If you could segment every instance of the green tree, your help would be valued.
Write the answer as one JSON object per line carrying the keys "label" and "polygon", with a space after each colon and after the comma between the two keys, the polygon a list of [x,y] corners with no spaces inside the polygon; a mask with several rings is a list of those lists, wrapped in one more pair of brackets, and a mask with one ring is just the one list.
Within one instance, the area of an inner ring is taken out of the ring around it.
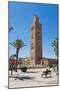
{"label": "green tree", "polygon": [[18,57],[19,51],[22,47],[26,46],[22,40],[18,39],[14,42],[13,43],[9,43],[14,47],[16,48],[16,73],[17,71],[17,67]]}
{"label": "green tree", "polygon": [[58,58],[58,39],[57,38],[52,42],[52,46],[54,49],[55,54]]}

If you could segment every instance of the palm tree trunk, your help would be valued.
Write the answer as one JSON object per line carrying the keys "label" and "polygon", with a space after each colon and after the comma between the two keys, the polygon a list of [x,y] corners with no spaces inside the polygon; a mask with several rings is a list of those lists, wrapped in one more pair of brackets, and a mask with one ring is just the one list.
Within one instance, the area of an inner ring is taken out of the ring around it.
{"label": "palm tree trunk", "polygon": [[19,50],[17,48],[16,51],[16,72],[17,72],[18,60],[18,54]]}

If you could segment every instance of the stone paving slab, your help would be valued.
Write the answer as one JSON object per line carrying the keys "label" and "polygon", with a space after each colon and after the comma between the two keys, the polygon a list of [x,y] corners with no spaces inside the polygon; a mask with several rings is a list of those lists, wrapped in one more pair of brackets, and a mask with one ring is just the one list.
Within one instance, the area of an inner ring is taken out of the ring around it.
{"label": "stone paving slab", "polygon": [[15,72],[14,71],[12,76],[10,73],[12,72],[9,72],[9,84],[9,88],[24,87],[28,87],[37,86],[43,86],[54,85],[58,85],[58,77],[55,72],[52,71],[52,76],[47,78],[43,77],[41,77],[42,71],[46,70],[44,69],[46,68],[42,69],[28,69],[26,73],[24,73],[19,70],[18,71],[17,73]]}

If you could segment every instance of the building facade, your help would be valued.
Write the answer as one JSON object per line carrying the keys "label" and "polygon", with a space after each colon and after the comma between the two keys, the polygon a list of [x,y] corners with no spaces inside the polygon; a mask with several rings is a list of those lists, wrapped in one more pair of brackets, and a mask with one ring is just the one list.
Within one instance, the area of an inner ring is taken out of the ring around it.
{"label": "building facade", "polygon": [[39,17],[35,16],[33,22],[31,29],[31,48],[30,46],[31,50],[30,48],[31,52],[30,50],[31,56],[30,62],[32,65],[39,64],[40,64],[40,60],[42,59],[42,25],[43,24],[39,23]]}
{"label": "building facade", "polygon": [[58,60],[57,59],[49,58],[42,58],[41,61],[41,65],[57,65],[58,64]]}

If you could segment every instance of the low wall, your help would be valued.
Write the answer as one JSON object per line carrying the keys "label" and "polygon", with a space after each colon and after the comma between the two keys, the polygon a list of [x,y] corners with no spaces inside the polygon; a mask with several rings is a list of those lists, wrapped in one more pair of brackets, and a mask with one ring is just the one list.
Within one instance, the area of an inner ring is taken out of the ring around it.
{"label": "low wall", "polygon": [[47,66],[45,65],[18,65],[18,68],[21,68],[25,66],[28,68],[32,69],[35,68],[45,68]]}

